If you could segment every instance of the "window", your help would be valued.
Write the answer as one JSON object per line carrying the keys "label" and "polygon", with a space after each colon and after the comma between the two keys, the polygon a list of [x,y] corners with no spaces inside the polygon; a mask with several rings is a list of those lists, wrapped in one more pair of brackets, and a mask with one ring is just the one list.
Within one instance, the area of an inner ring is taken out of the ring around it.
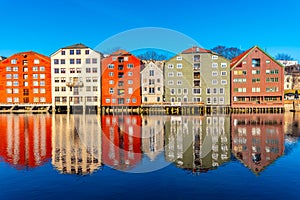
{"label": "window", "polygon": [[57,73],[55,74],[59,73],[59,68],[54,68],[54,73]]}
{"label": "window", "polygon": [[114,72],[109,72],[109,76],[112,77],[114,76]]}
{"label": "window", "polygon": [[97,92],[98,91],[98,87],[97,86],[93,86],[93,92]]}
{"label": "window", "polygon": [[212,74],[212,76],[218,76],[218,71],[213,71]]}
{"label": "window", "polygon": [[82,71],[82,69],[80,68],[76,68],[76,73],[81,73]]}
{"label": "window", "polygon": [[217,97],[213,97],[213,104],[218,104],[218,98]]}
{"label": "window", "polygon": [[33,81],[33,86],[38,86],[38,81]]}
{"label": "window", "polygon": [[252,74],[255,75],[256,74],[260,74],[260,70],[252,70]]}
{"label": "window", "polygon": [[75,73],[75,68],[70,68],[70,73]]}
{"label": "window", "polygon": [[218,80],[214,80],[216,79],[212,80],[212,85],[217,85],[218,84]]}
{"label": "window", "polygon": [[61,68],[61,73],[66,73],[66,68]]}
{"label": "window", "polygon": [[6,67],[6,71],[9,72],[12,70],[11,67]]}
{"label": "window", "polygon": [[218,89],[217,88],[213,88],[213,94],[218,94]]}
{"label": "window", "polygon": [[33,79],[38,79],[38,74],[33,74]]}
{"label": "window", "polygon": [[55,92],[59,92],[60,90],[60,88],[59,87],[55,87]]}
{"label": "window", "polygon": [[55,97],[55,102],[60,102],[60,97]]}
{"label": "window", "polygon": [[221,76],[227,76],[227,72],[225,71],[221,71]]}
{"label": "window", "polygon": [[91,68],[86,68],[86,73],[91,73]]}
{"label": "window", "polygon": [[218,63],[212,63],[212,68],[217,68],[218,67]]}
{"label": "window", "polygon": [[11,103],[12,102],[12,98],[10,97],[8,97],[7,100],[8,103]]}
{"label": "window", "polygon": [[128,88],[128,94],[133,94],[133,88]]}
{"label": "window", "polygon": [[207,97],[207,104],[211,104],[211,97]]}
{"label": "window", "polygon": [[16,59],[12,59],[11,62],[11,64],[17,64],[17,60]]}
{"label": "window", "polygon": [[224,97],[219,97],[219,104],[224,104],[225,102],[224,101]]}
{"label": "window", "polygon": [[227,85],[227,80],[221,80],[221,85]]}
{"label": "window", "polygon": [[28,82],[26,81],[27,82],[23,82],[23,86],[28,86]]}
{"label": "window", "polygon": [[118,86],[124,86],[124,81],[118,81]]}
{"label": "window", "polygon": [[40,62],[40,60],[38,59],[34,59],[34,64],[39,64]]}
{"label": "window", "polygon": [[172,72],[168,72],[168,77],[174,77],[174,73]]}
{"label": "window", "polygon": [[194,63],[194,68],[192,69],[196,70],[200,70],[200,63]]}
{"label": "window", "polygon": [[60,62],[61,64],[65,64],[65,59],[61,59]]}
{"label": "window", "polygon": [[279,72],[279,70],[275,69],[270,69],[272,70],[268,69],[266,70],[266,74],[278,74]]}
{"label": "window", "polygon": [[118,98],[118,104],[124,104],[124,98]]}
{"label": "window", "polygon": [[38,67],[36,66],[34,66],[33,69],[34,72],[37,72],[38,71]]}
{"label": "window", "polygon": [[183,75],[183,73],[181,72],[177,72],[177,76],[180,77],[184,76]]}
{"label": "window", "polygon": [[247,73],[247,71],[245,70],[235,70],[234,73],[234,75],[246,75]]}
{"label": "window", "polygon": [[23,67],[23,72],[28,72],[28,67]]}
{"label": "window", "polygon": [[128,80],[128,84],[131,85],[129,84],[133,84],[133,80]]}
{"label": "window", "polygon": [[278,82],[279,78],[278,80],[278,77],[272,78],[268,78],[270,77],[266,78],[266,82]]}
{"label": "window", "polygon": [[90,92],[91,90],[91,86],[86,86],[86,92]]}
{"label": "window", "polygon": [[6,74],[6,79],[11,79],[12,78],[12,74]]}
{"label": "window", "polygon": [[12,93],[12,89],[11,88],[7,88],[6,91],[7,94],[11,94]]}
{"label": "window", "polygon": [[92,72],[94,73],[97,73],[98,69],[97,71],[97,68],[93,67],[95,68],[92,68]]}
{"label": "window", "polygon": [[177,83],[177,85],[182,85],[182,80],[178,80]]}
{"label": "window", "polygon": [[252,83],[260,83],[260,78],[252,78]]}
{"label": "window", "polygon": [[150,70],[149,72],[149,76],[154,76],[154,70]]}
{"label": "window", "polygon": [[174,67],[174,65],[173,64],[169,64],[168,67],[169,69],[173,69]]}
{"label": "window", "polygon": [[127,68],[133,68],[135,66],[133,64],[129,64],[128,63]]}
{"label": "window", "polygon": [[13,67],[13,71],[16,72],[18,71],[18,67]]}
{"label": "window", "polygon": [[[38,88],[34,88],[33,91],[34,94],[40,93],[39,92]],[[56,90],[56,87],[55,88]]]}
{"label": "window", "polygon": [[209,95],[211,94],[211,88],[207,88],[206,90],[206,94]]}
{"label": "window", "polygon": [[113,69],[114,68],[114,64],[109,64],[108,67],[109,69]]}
{"label": "window", "polygon": [[70,55],[74,55],[74,50],[70,50]]}
{"label": "window", "polygon": [[109,88],[109,93],[112,94],[114,93],[114,89],[113,88]]}
{"label": "window", "polygon": [[45,71],[45,67],[44,66],[40,66],[40,71]]}
{"label": "window", "polygon": [[6,84],[6,86],[12,86],[12,81],[7,81]]}
{"label": "window", "polygon": [[74,64],[75,62],[75,60],[74,59],[70,59],[70,64]]}
{"label": "window", "polygon": [[124,78],[124,73],[123,72],[119,72],[118,74],[118,78]]}
{"label": "window", "polygon": [[182,57],[181,56],[177,56],[177,60],[182,60]]}
{"label": "window", "polygon": [[220,94],[224,94],[224,88],[220,88],[219,91]]}
{"label": "window", "polygon": [[260,88],[258,87],[254,88],[252,88],[252,92],[260,92]]}
{"label": "window", "polygon": [[193,102],[201,102],[201,98],[199,97],[194,97],[193,100]]}
{"label": "window", "polygon": [[[66,87],[62,86],[64,87],[61,87],[61,91],[65,92],[66,91]],[[41,88],[41,92],[42,94],[42,90]]]}
{"label": "window", "polygon": [[155,94],[155,88],[151,87],[149,89],[149,94]]}
{"label": "window", "polygon": [[15,103],[19,102],[19,98],[18,97],[14,97],[14,101]]}
{"label": "window", "polygon": [[177,94],[181,95],[180,94],[182,93],[182,89],[180,88],[177,89]]}
{"label": "window", "polygon": [[168,81],[168,85],[174,85],[174,81],[173,80],[169,80],[171,81]]}
{"label": "window", "polygon": [[46,102],[46,98],[44,97],[40,97],[40,102]]}
{"label": "window", "polygon": [[66,82],[66,78],[64,77],[62,77],[61,80],[62,83]]}
{"label": "window", "polygon": [[278,87],[267,87],[266,90],[266,92],[278,92],[278,90],[279,92]]}
{"label": "window", "polygon": [[107,103],[110,103],[110,99],[108,98],[107,97],[105,102]]}
{"label": "window", "polygon": [[133,98],[132,101],[132,103],[136,103],[137,102],[136,98]]}
{"label": "window", "polygon": [[62,50],[61,53],[61,55],[65,55],[65,50]]}
{"label": "window", "polygon": [[76,55],[80,55],[81,54],[81,50],[79,49],[76,50]]}
{"label": "window", "polygon": [[221,68],[226,68],[227,67],[227,63],[221,63]]}
{"label": "window", "polygon": [[40,81],[40,86],[45,86],[45,81]]}
{"label": "window", "polygon": [[195,89],[193,89],[193,94],[201,94],[201,89],[199,88]]}
{"label": "window", "polygon": [[234,92],[245,93],[246,92],[246,88],[234,88]]}
{"label": "window", "polygon": [[76,64],[81,64],[81,59],[76,59]]}
{"label": "window", "polygon": [[54,59],[54,64],[59,64],[59,59]]}
{"label": "window", "polygon": [[23,77],[24,80],[27,80],[28,78],[28,74],[24,74]]}
{"label": "window", "polygon": [[200,62],[200,55],[194,55],[194,62]]}
{"label": "window", "polygon": [[133,72],[128,72],[128,76],[133,76]]}
{"label": "window", "polygon": [[90,58],[86,58],[85,62],[86,64],[90,64],[91,62]]}
{"label": "window", "polygon": [[188,94],[188,89],[186,88],[183,89],[183,94]]}
{"label": "window", "polygon": [[178,63],[177,66],[178,69],[182,69],[182,64],[180,63]]}
{"label": "window", "polygon": [[217,60],[218,58],[218,56],[216,55],[212,55],[212,60]]}
{"label": "window", "polygon": [[260,59],[252,59],[252,67],[260,67]]}
{"label": "window", "polygon": [[157,91],[159,91],[160,93],[161,89],[160,87],[159,87],[157,87]]}
{"label": "window", "polygon": [[88,55],[89,55],[89,50],[85,50],[85,54]]}
{"label": "window", "polygon": [[97,64],[97,58],[92,58],[92,64]]}
{"label": "window", "polygon": [[171,95],[175,95],[175,89],[173,88],[172,87],[170,91]]}

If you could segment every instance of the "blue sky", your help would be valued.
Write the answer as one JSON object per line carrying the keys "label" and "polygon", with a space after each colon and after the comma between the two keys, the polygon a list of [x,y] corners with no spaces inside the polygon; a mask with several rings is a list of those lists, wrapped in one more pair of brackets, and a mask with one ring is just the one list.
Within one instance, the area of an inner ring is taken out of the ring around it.
{"label": "blue sky", "polygon": [[300,18],[298,13],[300,8],[300,0],[275,0],[271,1],[261,0],[242,1],[238,0],[224,0],[204,1],[200,0],[182,1],[177,0],[169,1],[164,0],[138,1],[131,0],[121,1],[88,0],[84,1],[77,0],[53,1],[15,1],[2,1],[0,14],[1,22],[0,55],[9,56],[16,52],[32,50],[49,56],[59,48],[76,43],[83,43],[93,48],[106,39],[117,34],[134,28],[151,27],[157,27],[169,29],[180,32],[194,39],[203,47],[209,49],[219,45],[238,47],[245,50],[257,44],[273,56],[279,53],[287,53],[300,61],[300,28],[299,24]]}

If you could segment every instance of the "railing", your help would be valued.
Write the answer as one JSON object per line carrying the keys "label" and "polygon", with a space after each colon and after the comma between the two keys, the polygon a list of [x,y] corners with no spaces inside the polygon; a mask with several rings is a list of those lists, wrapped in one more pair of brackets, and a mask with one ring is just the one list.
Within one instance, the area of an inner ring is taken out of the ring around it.
{"label": "railing", "polygon": [[142,103],[142,106],[202,106],[205,104],[202,102],[150,102],[152,103],[148,102],[144,102],[146,103]]}

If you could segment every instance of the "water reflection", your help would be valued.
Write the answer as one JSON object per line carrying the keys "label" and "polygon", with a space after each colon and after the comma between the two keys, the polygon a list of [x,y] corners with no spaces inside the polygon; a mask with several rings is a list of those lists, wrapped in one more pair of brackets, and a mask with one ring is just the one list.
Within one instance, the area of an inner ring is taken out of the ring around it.
{"label": "water reflection", "polygon": [[82,175],[92,173],[100,168],[102,163],[101,162],[101,133],[99,121],[99,118],[92,115],[53,115],[52,138],[52,163],[55,168],[62,173],[71,174],[75,174]]}
{"label": "water reflection", "polygon": [[300,132],[299,121],[299,114],[286,113],[270,115],[262,114],[248,115],[183,116],[155,116],[123,115],[108,115],[104,116],[86,115],[0,115],[0,155],[3,161],[18,169],[31,168],[41,165],[51,157],[53,167],[61,173],[82,175],[94,173],[105,165],[118,170],[131,172],[135,169],[148,168],[139,172],[151,171],[150,167],[155,166],[154,170],[173,164],[179,168],[196,174],[215,169],[227,162],[232,161],[232,155],[251,170],[254,174],[258,174],[284,154],[289,154],[298,142]]}
{"label": "water reflection", "polygon": [[199,117],[181,116],[179,117],[172,117],[166,122],[165,131],[166,133],[165,138],[166,142],[165,151],[166,160],[173,162],[179,167],[192,172],[193,173],[207,172],[209,170],[214,169],[226,162],[230,160],[230,123],[229,116]]}
{"label": "water reflection", "polygon": [[48,160],[51,156],[51,115],[24,115],[22,114],[18,115],[10,114],[8,115],[0,115],[0,155],[3,159],[6,162],[18,169],[31,168],[36,167],[41,165]]}
{"label": "water reflection", "polygon": [[237,158],[255,173],[258,173],[265,169],[265,167],[269,165],[273,162],[284,153],[284,114],[275,115],[257,114],[255,115],[232,115],[231,119],[232,121],[232,151],[236,158]]}
{"label": "water reflection", "polygon": [[142,157],[141,152],[141,116],[137,115],[107,115],[102,117],[102,130],[103,138],[102,136],[103,150],[103,162],[107,165],[119,170],[126,171],[131,169],[140,161]]}

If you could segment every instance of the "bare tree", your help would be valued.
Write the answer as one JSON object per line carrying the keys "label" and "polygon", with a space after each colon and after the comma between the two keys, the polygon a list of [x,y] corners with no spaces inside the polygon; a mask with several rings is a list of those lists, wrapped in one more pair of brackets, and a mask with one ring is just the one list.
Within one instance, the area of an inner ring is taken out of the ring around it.
{"label": "bare tree", "polygon": [[235,47],[227,47],[219,45],[220,46],[217,46],[211,49],[212,51],[217,53],[230,60],[244,52],[240,49]]}
{"label": "bare tree", "polygon": [[283,53],[278,53],[275,57],[276,60],[293,60],[295,59],[290,56],[290,55]]}
{"label": "bare tree", "polygon": [[142,54],[137,55],[138,58],[142,60],[155,60],[159,61],[164,60],[168,57],[167,56],[162,54],[158,54],[157,52],[153,51],[148,51]]}

